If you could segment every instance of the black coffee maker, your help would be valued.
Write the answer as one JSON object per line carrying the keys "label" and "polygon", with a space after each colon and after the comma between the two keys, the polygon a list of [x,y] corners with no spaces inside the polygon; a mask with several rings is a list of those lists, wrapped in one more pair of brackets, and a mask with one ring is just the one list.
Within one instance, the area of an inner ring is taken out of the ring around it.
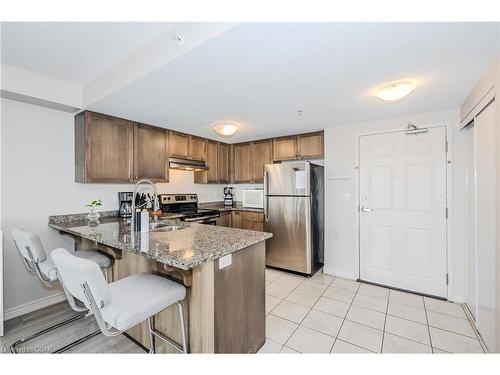
{"label": "black coffee maker", "polygon": [[118,193],[119,205],[119,217],[122,218],[130,218],[132,215],[132,204],[133,192],[120,192]]}
{"label": "black coffee maker", "polygon": [[233,187],[224,187],[224,206],[233,206],[234,202],[233,194],[232,189],[233,191]]}

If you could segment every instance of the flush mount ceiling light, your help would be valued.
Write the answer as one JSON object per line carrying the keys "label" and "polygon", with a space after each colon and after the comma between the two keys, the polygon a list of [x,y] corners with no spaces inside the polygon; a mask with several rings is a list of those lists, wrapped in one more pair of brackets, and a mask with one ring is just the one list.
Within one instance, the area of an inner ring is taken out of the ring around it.
{"label": "flush mount ceiling light", "polygon": [[416,87],[414,83],[407,81],[402,82],[395,82],[385,86],[380,89],[376,95],[379,98],[385,101],[396,101],[401,99],[405,97],[411,93]]}
{"label": "flush mount ceiling light", "polygon": [[240,127],[238,124],[229,122],[219,122],[221,123],[216,123],[212,125],[212,129],[219,135],[223,137],[230,137],[234,135],[239,129]]}

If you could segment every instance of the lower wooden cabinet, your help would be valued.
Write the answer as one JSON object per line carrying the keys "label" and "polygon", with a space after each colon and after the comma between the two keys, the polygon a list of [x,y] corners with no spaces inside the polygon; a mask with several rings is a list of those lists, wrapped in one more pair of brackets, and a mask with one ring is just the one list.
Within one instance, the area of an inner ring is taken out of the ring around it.
{"label": "lower wooden cabinet", "polygon": [[232,211],[232,227],[234,228],[251,230],[258,231],[264,231],[263,225],[264,227],[263,218],[263,214],[258,212],[244,211]]}
{"label": "lower wooden cabinet", "polygon": [[217,224],[218,226],[231,227],[232,225],[232,218],[231,211],[222,211],[220,212],[220,216],[217,220]]}

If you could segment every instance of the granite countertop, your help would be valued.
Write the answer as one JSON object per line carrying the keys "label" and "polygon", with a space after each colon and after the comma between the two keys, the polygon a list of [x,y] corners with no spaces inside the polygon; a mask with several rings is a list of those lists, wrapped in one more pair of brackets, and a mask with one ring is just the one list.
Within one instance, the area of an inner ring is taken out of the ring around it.
{"label": "granite countertop", "polygon": [[224,206],[224,204],[221,200],[220,202],[199,203],[199,208],[206,209],[213,209],[221,211],[247,211],[252,212],[263,213],[263,209],[261,208],[255,208],[243,207],[241,202],[236,202],[231,206]]}
{"label": "granite countertop", "polygon": [[152,230],[146,233],[135,232],[133,239],[131,234],[129,220],[119,218],[112,211],[101,213],[100,224],[94,227],[89,226],[86,219],[86,214],[49,216],[49,226],[62,232],[97,242],[104,245],[138,254],[155,261],[171,266],[186,270],[194,268],[213,259],[217,259],[265,240],[272,237],[271,233],[261,232],[217,226],[181,222],[172,220],[164,222],[174,225],[183,225],[183,229],[172,231]]}

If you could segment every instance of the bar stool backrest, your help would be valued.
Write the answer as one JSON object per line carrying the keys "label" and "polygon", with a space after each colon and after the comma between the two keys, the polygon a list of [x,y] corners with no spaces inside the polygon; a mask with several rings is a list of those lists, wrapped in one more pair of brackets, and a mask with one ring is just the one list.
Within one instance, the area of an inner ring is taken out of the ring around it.
{"label": "bar stool backrest", "polygon": [[11,232],[17,248],[21,255],[23,259],[27,262],[33,267],[33,263],[40,263],[44,262],[47,258],[44,248],[39,237],[34,233],[29,232],[16,228],[12,228]]}
{"label": "bar stool backrest", "polygon": [[75,298],[83,302],[88,309],[91,309],[91,303],[85,294],[82,285],[87,284],[99,309],[104,307],[111,301],[111,297],[108,286],[101,270],[95,262],[77,257],[73,255],[67,250],[62,248],[58,248],[51,252],[51,257],[56,266],[58,275],[66,290]]}

